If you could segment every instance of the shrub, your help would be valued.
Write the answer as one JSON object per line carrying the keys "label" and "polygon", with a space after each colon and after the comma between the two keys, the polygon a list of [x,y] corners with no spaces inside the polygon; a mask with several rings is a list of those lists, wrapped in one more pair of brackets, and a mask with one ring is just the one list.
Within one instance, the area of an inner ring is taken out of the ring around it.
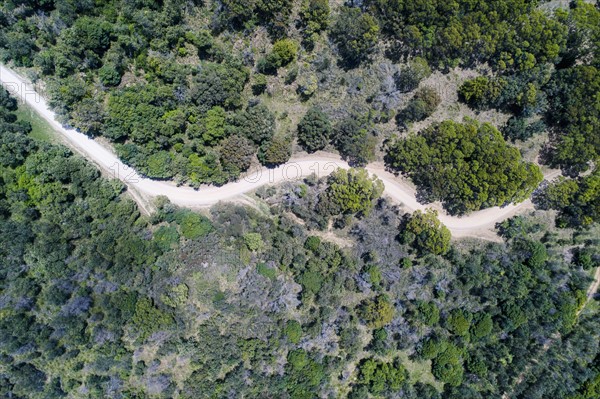
{"label": "shrub", "polygon": [[243,237],[245,243],[248,249],[252,251],[257,251],[263,247],[264,243],[262,237],[259,233],[246,233]]}
{"label": "shrub", "polygon": [[273,167],[286,163],[290,158],[292,154],[291,140],[285,136],[275,136],[271,141],[267,141],[260,146],[257,156],[262,165]]}
{"label": "shrub", "polygon": [[436,211],[429,209],[424,213],[419,210],[415,211],[412,215],[405,219],[402,225],[400,234],[403,242],[410,245],[414,246],[419,252],[424,253],[442,254],[448,251],[450,246],[451,232],[439,221]]}
{"label": "shrub", "polygon": [[295,320],[288,320],[286,324],[285,330],[285,334],[291,343],[295,344],[299,343],[302,336],[302,328],[299,322]]}
{"label": "shrub", "polygon": [[263,93],[266,90],[267,86],[267,79],[265,75],[261,74],[255,74],[253,78],[254,80],[252,84],[252,91],[254,95],[259,95]]}
{"label": "shrub", "polygon": [[416,92],[414,97],[410,100],[408,104],[396,117],[398,125],[406,127],[407,124],[411,122],[421,121],[432,115],[437,108],[441,101],[441,99],[435,90],[427,87],[424,87]]}
{"label": "shrub", "polygon": [[362,302],[358,311],[359,316],[364,320],[368,327],[375,329],[383,327],[391,322],[395,314],[394,306],[385,295],[380,295],[375,298],[368,299]]}
{"label": "shrub", "polygon": [[299,142],[306,151],[313,152],[323,149],[327,145],[331,139],[332,127],[327,114],[315,107],[311,107],[306,113],[300,121],[298,125],[298,138]]}

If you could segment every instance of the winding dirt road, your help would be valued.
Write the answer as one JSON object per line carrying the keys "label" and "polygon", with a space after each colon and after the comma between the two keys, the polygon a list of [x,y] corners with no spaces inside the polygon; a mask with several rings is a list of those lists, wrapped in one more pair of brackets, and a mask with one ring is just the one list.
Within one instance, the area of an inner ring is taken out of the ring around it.
{"label": "winding dirt road", "polygon": [[[262,169],[249,172],[238,181],[220,187],[210,186],[202,187],[198,190],[188,187],[177,186],[170,182],[152,180],[138,175],[134,170],[123,164],[111,149],[75,130],[65,127],[56,120],[56,114],[51,110],[46,101],[27,80],[0,63],[0,82],[11,94],[29,106],[48,122],[65,140],[73,148],[110,175],[121,180],[133,191],[132,195],[139,200],[138,195],[143,196],[146,200],[159,195],[166,195],[173,204],[188,207],[205,207],[213,205],[222,200],[230,200],[267,184],[275,184],[290,180],[300,179],[314,173],[320,177],[326,176],[337,168],[349,168],[348,164],[334,154],[323,152],[292,158],[288,163],[273,169]],[[503,207],[495,207],[472,213],[468,216],[456,217],[447,215],[438,203],[425,205],[419,203],[415,196],[416,190],[407,180],[387,172],[382,163],[372,163],[365,169],[381,179],[385,186],[385,194],[411,211],[432,208],[438,210],[441,220],[450,230],[454,237],[470,236],[494,240],[498,238],[492,230],[496,223],[523,211],[534,209],[529,200]],[[545,175],[546,180],[559,175],[559,171],[553,171]]]}

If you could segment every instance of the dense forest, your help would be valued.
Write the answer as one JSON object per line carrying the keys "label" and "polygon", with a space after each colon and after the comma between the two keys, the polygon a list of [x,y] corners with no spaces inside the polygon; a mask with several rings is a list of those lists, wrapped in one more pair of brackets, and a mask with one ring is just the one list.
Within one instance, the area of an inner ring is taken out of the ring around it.
{"label": "dense forest", "polygon": [[[515,397],[597,398],[598,319],[593,307],[583,311],[591,269],[598,265],[598,229],[550,233],[547,218],[534,215],[510,219],[498,227],[502,243],[453,242],[434,212],[407,214],[381,198],[382,183],[362,170],[338,171],[329,177],[259,190],[257,195],[272,205],[262,211],[222,204],[203,215],[172,206],[165,197],[156,199],[158,211],[149,217],[141,216],[120,182],[104,180],[97,170],[62,147],[35,141],[26,136],[31,126],[14,118],[15,101],[2,92],[2,122],[0,215],[1,251],[0,371],[2,395],[13,398],[108,397],[318,397],[490,398],[509,392]],[[353,243],[349,247],[329,241],[318,229],[331,221]],[[528,366],[533,353],[538,357],[534,368]]]}
{"label": "dense forest", "polygon": [[[155,213],[142,215],[123,183],[103,177],[98,170],[63,146],[31,138],[31,125],[17,117],[17,101],[0,88],[0,396],[4,398],[217,398],[596,399],[600,397],[600,323],[597,298],[587,293],[600,262],[600,3],[523,0],[356,0],[163,0],[5,0],[0,2],[0,60],[34,80],[64,124],[111,142],[119,157],[145,176],[197,187],[234,181],[255,164],[273,167],[287,162],[295,152],[335,151],[356,168],[255,190],[252,207],[224,202],[202,212],[176,207],[165,197],[154,198]],[[382,160],[388,169],[412,179],[422,203],[439,201],[449,214],[458,215],[531,198],[535,208],[497,224],[497,241],[453,238],[434,210],[409,213],[383,196],[383,183],[360,167]],[[542,181],[544,168],[559,168],[564,176],[552,181]]]}

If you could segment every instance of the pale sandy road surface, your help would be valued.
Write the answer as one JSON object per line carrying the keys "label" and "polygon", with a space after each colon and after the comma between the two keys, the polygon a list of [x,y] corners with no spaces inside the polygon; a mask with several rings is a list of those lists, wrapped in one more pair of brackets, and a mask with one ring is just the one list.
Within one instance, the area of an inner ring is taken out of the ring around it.
{"label": "pale sandy road surface", "polygon": [[[350,167],[338,155],[322,152],[293,158],[287,163],[277,168],[252,171],[238,181],[220,187],[212,186],[201,187],[198,191],[189,187],[177,186],[170,182],[152,180],[141,176],[121,162],[111,149],[75,130],[65,127],[56,120],[56,114],[51,110],[46,101],[27,80],[5,66],[0,64],[0,82],[13,95],[30,107],[46,120],[59,133],[63,136],[69,145],[106,172],[124,182],[130,189],[148,199],[160,195],[167,196],[173,204],[188,207],[208,207],[220,201],[232,199],[267,184],[275,184],[308,176],[314,172],[320,177],[326,176],[338,167],[345,168]],[[409,211],[431,208],[438,210],[440,219],[450,230],[454,237],[477,237],[487,239],[498,239],[493,230],[495,224],[520,212],[533,209],[530,200],[502,207],[493,207],[461,217],[450,216],[444,212],[439,204],[420,205],[415,196],[416,190],[410,182],[387,171],[381,163],[372,163],[365,168],[384,182],[386,195],[396,202],[400,203]],[[550,179],[559,175],[559,170],[546,173],[545,178]],[[134,198],[139,197],[134,193]]]}

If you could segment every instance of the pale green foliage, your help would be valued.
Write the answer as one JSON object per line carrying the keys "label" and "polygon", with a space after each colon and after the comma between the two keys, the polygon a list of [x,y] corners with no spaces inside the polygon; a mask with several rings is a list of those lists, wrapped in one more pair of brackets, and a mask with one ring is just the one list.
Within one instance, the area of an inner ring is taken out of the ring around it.
{"label": "pale green foliage", "polygon": [[263,247],[264,243],[260,234],[261,233],[246,233],[243,237],[245,243],[249,250],[253,251],[257,251]]}
{"label": "pale green foliage", "polygon": [[174,308],[182,305],[186,303],[188,296],[189,289],[187,285],[182,283],[172,287],[164,294],[162,294],[160,298],[162,302],[166,305]]}
{"label": "pale green foliage", "polygon": [[333,215],[338,214],[355,214],[357,213],[368,214],[373,205],[373,201],[380,197],[384,189],[384,185],[378,178],[369,176],[368,172],[364,169],[339,169],[332,173],[328,179],[328,187],[324,197],[321,202],[321,209]]}
{"label": "pale green foliage", "polygon": [[421,252],[429,252],[435,254],[442,254],[448,251],[450,246],[451,232],[439,220],[437,216],[437,212],[429,208],[426,212],[416,211],[412,214],[404,225],[404,229],[401,233],[401,236],[404,241],[413,245]]}

